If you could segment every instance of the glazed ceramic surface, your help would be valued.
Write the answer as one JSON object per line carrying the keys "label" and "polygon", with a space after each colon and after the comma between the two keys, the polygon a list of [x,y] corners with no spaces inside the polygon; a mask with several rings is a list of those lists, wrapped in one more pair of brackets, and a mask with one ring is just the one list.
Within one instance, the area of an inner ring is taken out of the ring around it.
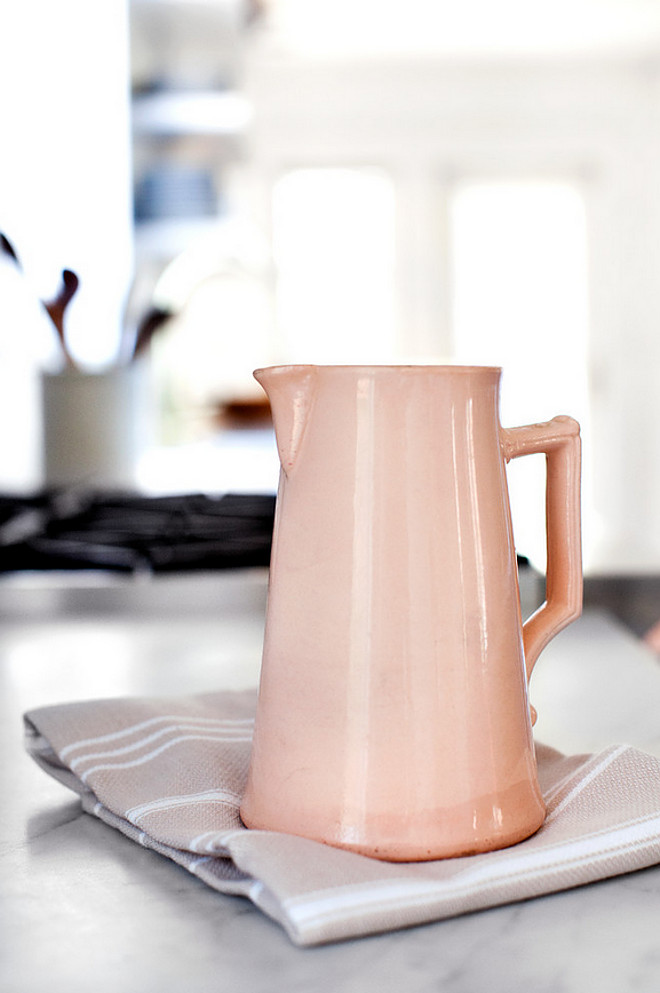
{"label": "glazed ceramic surface", "polygon": [[[578,424],[568,416],[521,428],[503,429],[499,422],[499,368],[422,366],[285,366],[255,372],[271,401],[281,465],[259,700],[249,778],[241,814],[247,826],[293,833],[384,859],[421,860],[478,852],[513,844],[537,830],[546,815],[537,780],[527,689],[532,668],[545,643],[580,613],[582,590],[579,515],[580,442]],[[548,562],[546,603],[523,625],[505,469],[508,459],[534,452],[547,453]]]}

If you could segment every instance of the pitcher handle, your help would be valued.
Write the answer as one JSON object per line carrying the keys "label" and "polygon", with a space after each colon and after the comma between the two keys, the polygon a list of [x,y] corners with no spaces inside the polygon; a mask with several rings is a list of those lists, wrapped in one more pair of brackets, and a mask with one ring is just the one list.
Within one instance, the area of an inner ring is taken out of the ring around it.
{"label": "pitcher handle", "polygon": [[580,512],[581,449],[579,424],[570,416],[558,416],[547,422],[503,430],[503,451],[507,462],[514,458],[535,453],[545,453],[547,469],[546,500],[547,562],[546,573],[545,601],[523,625],[523,642],[528,682],[539,655],[554,636],[581,614],[583,577],[582,572]]}

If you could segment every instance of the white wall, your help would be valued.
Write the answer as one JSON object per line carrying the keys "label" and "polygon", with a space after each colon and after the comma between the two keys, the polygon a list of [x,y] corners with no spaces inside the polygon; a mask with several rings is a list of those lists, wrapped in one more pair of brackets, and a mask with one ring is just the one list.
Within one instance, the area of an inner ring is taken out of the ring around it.
{"label": "white wall", "polygon": [[132,272],[132,232],[127,0],[23,0],[3,10],[0,44],[0,229],[11,241],[21,260],[22,274],[0,265],[0,486],[19,488],[39,482],[39,418],[36,374],[40,365],[58,360],[53,331],[44,320],[40,309],[27,303],[54,294],[63,268],[71,268],[80,276],[80,288],[69,309],[68,324],[72,349],[81,362],[96,365],[111,361],[116,354],[124,304]]}

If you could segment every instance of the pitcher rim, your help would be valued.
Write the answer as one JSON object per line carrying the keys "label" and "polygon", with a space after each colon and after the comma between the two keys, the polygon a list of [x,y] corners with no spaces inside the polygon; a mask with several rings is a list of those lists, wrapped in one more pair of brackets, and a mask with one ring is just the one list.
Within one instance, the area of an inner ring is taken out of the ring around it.
{"label": "pitcher rim", "polygon": [[434,372],[438,371],[465,374],[502,374],[502,367],[494,365],[439,364],[389,363],[341,364],[287,363],[282,363],[255,369],[253,375],[257,376],[262,373],[288,370],[293,371],[309,371],[314,370],[329,371],[348,371],[367,372],[383,370],[394,371],[407,371],[415,373]]}

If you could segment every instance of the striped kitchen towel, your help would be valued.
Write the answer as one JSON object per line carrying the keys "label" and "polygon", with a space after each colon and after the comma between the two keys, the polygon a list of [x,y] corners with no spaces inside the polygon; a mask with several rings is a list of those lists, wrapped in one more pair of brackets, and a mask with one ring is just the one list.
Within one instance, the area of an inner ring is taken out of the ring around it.
{"label": "striped kitchen towel", "polygon": [[660,862],[660,759],[626,746],[614,746],[599,754],[567,757],[545,746],[537,746],[540,780],[549,810],[545,825],[534,836],[510,848],[482,855],[419,863],[386,863],[294,836],[244,828],[239,818],[239,805],[248,767],[255,698],[254,692],[229,692],[172,699],[131,698],[72,703],[35,710],[25,715],[27,751],[47,772],[81,795],[84,809],[116,828],[136,842],[165,855],[218,891],[245,896],[282,925],[296,945],[313,945],[414,925],[581,885]]}

